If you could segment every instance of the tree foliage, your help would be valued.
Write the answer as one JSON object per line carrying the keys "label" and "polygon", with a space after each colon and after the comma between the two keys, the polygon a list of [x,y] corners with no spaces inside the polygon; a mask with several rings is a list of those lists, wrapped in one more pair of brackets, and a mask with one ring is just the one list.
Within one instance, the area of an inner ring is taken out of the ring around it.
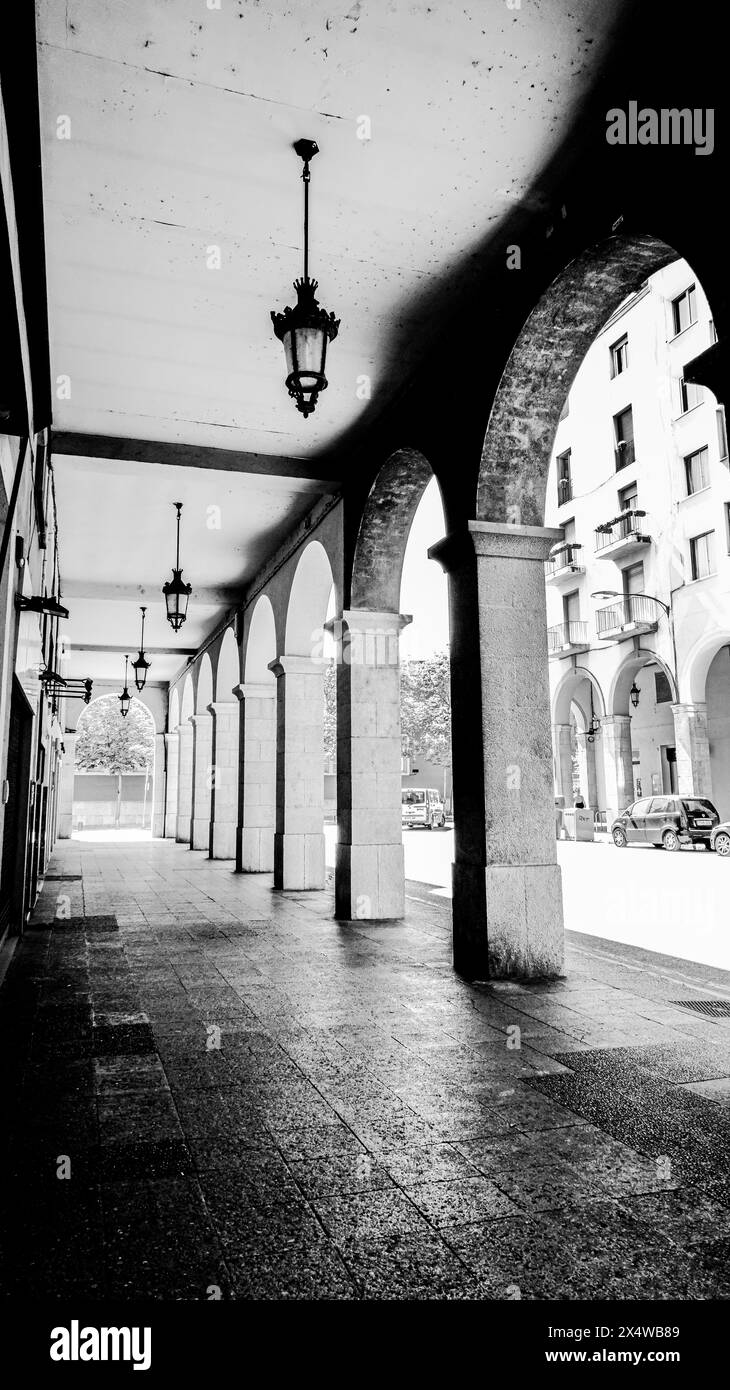
{"label": "tree foliage", "polygon": [[401,668],[400,696],[401,710],[402,750],[404,755],[416,756],[440,766],[449,766],[451,762],[451,728],[449,656],[446,650],[427,658],[404,662]]}
{"label": "tree foliage", "polygon": [[122,719],[117,695],[108,695],[92,702],[84,711],[78,723],[75,762],[79,771],[112,773],[116,774],[151,769],[154,758],[154,728],[150,716],[139,701],[132,700],[127,717]]}

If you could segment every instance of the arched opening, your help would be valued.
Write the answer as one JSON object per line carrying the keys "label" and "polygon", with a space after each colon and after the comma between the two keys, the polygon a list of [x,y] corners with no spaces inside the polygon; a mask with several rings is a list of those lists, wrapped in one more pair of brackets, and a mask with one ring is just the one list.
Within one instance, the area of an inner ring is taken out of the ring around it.
{"label": "arched opening", "polygon": [[730,820],[730,630],[722,626],[724,613],[717,611],[706,616],[715,619],[709,623],[710,631],[698,640],[688,657],[683,687],[686,699],[677,712],[680,736],[684,736],[684,748],[680,748],[680,762],[683,754],[692,758],[692,792],[710,797],[723,820]]}
{"label": "arched opening", "polygon": [[177,689],[175,687],[171,694],[169,704],[169,715],[168,719],[169,731],[172,732],[177,730],[180,722],[180,703]]}
{"label": "arched opening", "polygon": [[[447,798],[451,801],[448,627],[444,577],[428,559],[428,548],[443,536],[444,522],[439,488],[427,459],[414,449],[400,449],[390,456],[378,473],[364,507],[354,548],[350,587],[351,607],[344,613],[337,662],[338,710],[338,843],[336,885],[336,915],[383,919],[405,915],[404,874],[434,883],[449,878],[451,839],[448,835],[428,866],[417,840],[415,809],[425,829],[444,830]],[[408,799],[408,863],[404,862],[404,793]],[[406,668],[400,663],[404,650],[413,656]],[[400,632],[412,610],[415,624]]]}
{"label": "arched opening", "polygon": [[177,789],[176,839],[179,843],[190,844],[190,826],[193,792],[193,726],[190,721],[194,711],[195,703],[192,677],[188,672],[184,679],[182,694],[180,698],[180,719],[178,729],[178,766]]}
{"label": "arched opening", "polygon": [[215,700],[211,705],[212,719],[210,825],[209,832],[209,854],[212,859],[234,859],[236,854],[236,834],[238,819],[239,737],[240,655],[233,628],[229,627],[224,634],[218,654],[215,679]]}
{"label": "arched opening", "polygon": [[117,694],[107,694],[92,700],[79,717],[76,730],[74,786],[72,820],[73,833],[84,838],[151,838],[154,801],[155,752],[155,727],[151,711],[140,701],[133,697],[126,716],[122,717]]}
{"label": "arched opening", "polygon": [[284,653],[277,656],[274,671],[277,682],[277,759],[276,826],[274,838],[274,883],[277,888],[319,889],[325,885],[324,781],[325,777],[325,673],[328,663],[325,653],[327,614],[332,610],[333,570],[323,544],[313,539],[303,549],[292,578],[286,613]]}
{"label": "arched opening", "polygon": [[209,708],[213,697],[213,673],[209,653],[204,652],[198,667],[195,695],[195,712],[192,718],[193,735],[192,746],[192,796],[189,837],[191,850],[208,850],[210,843],[211,809],[213,774],[212,742],[213,738],[213,717]]}
{"label": "arched opening", "polygon": [[553,698],[553,751],[556,806],[569,808],[581,802],[597,815],[605,804],[605,790],[602,759],[600,755],[601,722],[605,714],[605,701],[597,678],[585,668],[577,667],[562,678]]}
{"label": "arched opening", "polygon": [[268,595],[261,595],[256,601],[245,630],[239,735],[242,752],[241,775],[238,792],[238,818],[236,842],[236,869],[242,872],[273,872],[276,793],[276,678],[271,668],[278,655],[274,612]]}

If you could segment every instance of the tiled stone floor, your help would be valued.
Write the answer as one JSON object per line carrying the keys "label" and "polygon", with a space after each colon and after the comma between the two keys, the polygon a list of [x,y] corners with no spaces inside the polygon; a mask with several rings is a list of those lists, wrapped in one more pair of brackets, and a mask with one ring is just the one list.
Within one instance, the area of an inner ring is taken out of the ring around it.
{"label": "tiled stone floor", "polygon": [[675,1007],[676,998],[730,998],[730,976],[584,937],[571,937],[566,980],[540,986],[468,986],[451,971],[448,903],[411,884],[406,924],[335,924],[329,894],[276,894],[267,876],[236,876],[224,865],[170,843],[115,847],[71,842],[57,848],[35,919],[11,962],[0,996],[2,1042],[4,1290],[10,1294],[203,1300],[211,1298],[409,1299],[720,1299],[730,1294],[730,1056],[728,1020],[703,1018]]}

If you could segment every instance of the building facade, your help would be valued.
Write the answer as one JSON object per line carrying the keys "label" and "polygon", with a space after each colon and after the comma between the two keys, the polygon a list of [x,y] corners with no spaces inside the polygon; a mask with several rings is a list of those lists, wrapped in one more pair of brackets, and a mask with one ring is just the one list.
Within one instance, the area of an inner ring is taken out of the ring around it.
{"label": "building facade", "polygon": [[680,259],[655,273],[614,312],[590,348],[574,380],[557,429],[548,482],[546,522],[560,527],[563,534],[546,564],[555,790],[571,806],[579,792],[593,810],[611,817],[637,797],[679,791],[712,797],[722,817],[730,817],[730,475],[724,410],[709,390],[684,379],[684,367],[716,342],[712,308],[688,263]]}

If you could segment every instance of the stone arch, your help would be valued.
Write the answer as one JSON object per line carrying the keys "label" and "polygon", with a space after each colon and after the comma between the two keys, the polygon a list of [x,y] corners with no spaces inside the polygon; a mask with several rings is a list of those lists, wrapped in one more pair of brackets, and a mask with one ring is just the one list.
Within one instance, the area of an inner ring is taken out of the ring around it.
{"label": "stone arch", "polygon": [[209,655],[206,651],[202,657],[198,669],[195,696],[195,713],[205,712],[213,697],[213,676],[212,667]]}
{"label": "stone arch", "polygon": [[180,722],[180,701],[177,688],[174,688],[170,694],[169,709],[169,728],[170,732],[177,730]]}
{"label": "stone arch", "polygon": [[322,655],[322,631],[327,612],[334,579],[328,554],[320,541],[312,540],[304,548],[297,564],[290,589],[286,615],[285,648],[287,654],[313,658]]}
{"label": "stone arch", "polygon": [[567,672],[560,681],[553,698],[553,724],[565,724],[569,722],[571,704],[576,704],[585,718],[590,718],[590,712],[583,710],[582,705],[574,696],[585,680],[592,686],[594,694],[594,712],[598,718],[606,715],[606,704],[600,684],[596,676],[586,668],[577,666],[574,670]]}
{"label": "stone arch", "polygon": [[270,599],[264,594],[257,599],[249,626],[244,657],[244,682],[262,684],[275,679],[268,665],[277,658],[277,651],[276,629],[273,608]]}
{"label": "stone arch", "polygon": [[520,332],[505,367],[492,407],[483,447],[478,483],[476,515],[478,520],[534,526],[544,526],[546,484],[552,448],[560,414],[574,378],[590,346],[614,310],[652,274],[678,258],[679,253],[661,239],[648,235],[618,235],[592,246],[567,265],[545,291]]}
{"label": "stone arch", "polygon": [[240,680],[240,655],[233,628],[228,626],[223,637],[218,654],[215,679],[215,697],[217,701],[230,702],[233,698],[234,687],[238,685]]}
{"label": "stone arch", "polygon": [[707,680],[710,669],[715,658],[724,646],[730,646],[730,628],[725,628],[703,635],[692,647],[686,658],[680,682],[680,688],[691,703],[700,704],[705,701]]}
{"label": "stone arch", "polygon": [[[127,817],[135,815],[139,806],[139,801],[129,794],[129,784],[123,781],[125,774],[117,781],[117,774],[109,774],[111,780],[107,808],[108,820],[94,820],[95,814],[105,803],[87,803],[84,797],[75,795],[78,785],[75,781],[72,803],[72,826],[82,829],[94,826],[101,829],[125,828],[125,785],[127,794],[126,828],[137,828],[140,823]],[[135,695],[131,698],[130,711],[142,711],[152,735],[151,760],[149,766],[149,776],[145,776],[145,790],[142,815],[142,826],[143,830],[152,829],[154,816],[154,793],[155,783],[160,771],[157,758],[157,730],[154,715],[146,702]],[[118,695],[111,691],[104,691],[93,697],[88,706],[84,706],[78,718],[75,733],[74,762],[77,763],[90,713],[95,705],[104,703],[119,717]],[[116,802],[116,808],[112,815],[110,808],[112,802]]]}
{"label": "stone arch", "polygon": [[388,458],[376,477],[364,507],[354,550],[351,590],[351,604],[353,608],[386,612],[399,612],[401,580],[406,545],[415,514],[427,486],[434,475],[428,460],[416,450],[405,448],[396,451]]}
{"label": "stone arch", "polygon": [[630,690],[636,676],[641,669],[650,664],[657,665],[666,675],[672,694],[672,701],[676,704],[678,697],[675,676],[668,665],[653,651],[640,648],[629,655],[615,673],[610,689],[608,712],[613,716],[631,714],[630,697]]}
{"label": "stone arch", "polygon": [[180,705],[180,725],[185,724],[194,711],[195,703],[193,689],[192,677],[188,674],[185,678],[183,688]]}

